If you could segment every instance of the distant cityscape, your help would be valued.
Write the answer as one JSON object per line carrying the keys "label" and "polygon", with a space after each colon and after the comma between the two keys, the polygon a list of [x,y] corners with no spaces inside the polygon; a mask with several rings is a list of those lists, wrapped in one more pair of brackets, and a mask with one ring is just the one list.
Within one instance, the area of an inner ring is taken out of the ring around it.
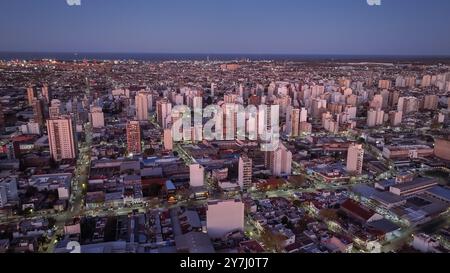
{"label": "distant cityscape", "polygon": [[450,64],[448,57],[311,55],[49,53],[0,53],[0,253],[448,253],[450,249]]}

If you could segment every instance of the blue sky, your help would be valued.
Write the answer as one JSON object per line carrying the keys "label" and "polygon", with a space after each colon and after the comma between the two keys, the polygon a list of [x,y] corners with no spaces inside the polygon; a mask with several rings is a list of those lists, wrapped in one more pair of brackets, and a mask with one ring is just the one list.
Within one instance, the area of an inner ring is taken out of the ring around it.
{"label": "blue sky", "polygon": [[68,6],[65,0],[0,0],[0,51],[65,52],[168,53],[226,53],[315,54],[450,55],[450,0],[382,0],[382,6],[368,6],[365,0],[82,0],[82,6]]}

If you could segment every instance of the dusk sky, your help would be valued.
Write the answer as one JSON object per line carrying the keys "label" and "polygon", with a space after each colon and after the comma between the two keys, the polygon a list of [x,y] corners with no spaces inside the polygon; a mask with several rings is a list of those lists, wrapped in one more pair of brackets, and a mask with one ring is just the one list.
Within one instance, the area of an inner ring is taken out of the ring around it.
{"label": "dusk sky", "polygon": [[369,6],[365,0],[82,0],[82,6],[69,6],[65,0],[0,0],[0,51],[55,52],[177,53],[313,54],[388,55],[450,55],[450,0],[382,0],[382,6]]}

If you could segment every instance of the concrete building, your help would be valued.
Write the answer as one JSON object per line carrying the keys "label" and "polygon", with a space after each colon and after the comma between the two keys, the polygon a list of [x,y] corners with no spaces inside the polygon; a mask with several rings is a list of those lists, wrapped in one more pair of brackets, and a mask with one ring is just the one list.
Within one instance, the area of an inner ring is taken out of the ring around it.
{"label": "concrete building", "polygon": [[270,169],[273,175],[278,176],[291,175],[292,171],[292,154],[281,142],[279,146],[275,151],[266,152],[265,161],[266,168]]}
{"label": "concrete building", "polygon": [[396,127],[394,126],[398,126],[402,123],[403,113],[403,112],[396,111],[392,111],[390,112],[389,113],[389,119],[390,125]]}
{"label": "concrete building", "polygon": [[39,135],[41,134],[41,129],[38,123],[34,122],[28,122],[28,123],[21,126],[21,130],[22,134]]}
{"label": "concrete building", "polygon": [[139,154],[142,152],[141,143],[141,131],[139,121],[129,121],[126,128],[127,140],[128,153],[133,154]]}
{"label": "concrete building", "polygon": [[426,145],[390,145],[383,147],[383,151],[382,153],[385,158],[389,159],[408,158],[412,158],[425,157],[433,155],[434,151],[434,149],[433,148]]}
{"label": "concrete building", "polygon": [[4,207],[7,203],[13,201],[17,201],[18,199],[18,192],[17,181],[16,177],[8,177],[8,178],[2,181],[0,181],[0,208]]}
{"label": "concrete building", "polygon": [[426,95],[424,99],[424,104],[423,108],[426,110],[436,110],[438,106],[438,96],[436,95]]}
{"label": "concrete building", "polygon": [[224,201],[213,201],[208,203],[207,212],[207,231],[209,236],[214,239],[217,238],[221,238],[230,232],[237,231],[244,231],[244,212],[245,206],[243,202],[239,200],[228,200]]}
{"label": "concrete building", "polygon": [[378,88],[383,89],[390,89],[391,87],[391,81],[389,80],[379,80]]}
{"label": "concrete building", "polygon": [[367,126],[369,127],[373,127],[378,126],[383,124],[384,118],[384,111],[383,111],[379,109],[378,110],[370,109],[368,112],[367,122]]}
{"label": "concrete building", "polygon": [[398,103],[398,111],[401,111],[405,114],[416,112],[419,110],[419,102],[417,98],[415,97],[400,97]]}
{"label": "concrete building", "polygon": [[295,137],[299,136],[299,132],[300,132],[299,128],[300,124],[300,117],[301,113],[300,109],[290,107],[289,111],[287,113],[286,130],[289,135],[293,137]]}
{"label": "concrete building", "polygon": [[348,148],[347,161],[347,166],[346,164],[347,171],[352,172],[359,174],[363,173],[362,172],[364,155],[364,149],[362,145],[360,144],[353,144]]}
{"label": "concrete building", "polygon": [[252,159],[251,159],[246,155],[241,155],[240,159],[239,157],[238,183],[242,190],[245,190],[251,188],[252,184],[252,174],[253,176],[252,167]]}
{"label": "concrete building", "polygon": [[437,157],[446,160],[450,161],[450,139],[436,139],[435,142],[434,152],[436,156]]}
{"label": "concrete building", "polygon": [[390,187],[389,191],[394,194],[400,196],[408,196],[419,193],[423,192],[439,184],[438,183],[437,181],[433,179],[423,178],[417,178],[410,182],[402,183],[391,186]]}
{"label": "concrete building", "polygon": [[173,150],[173,143],[172,130],[171,128],[168,128],[164,129],[163,141],[164,143],[164,149],[169,151]]}
{"label": "concrete building", "polygon": [[136,120],[141,121],[148,121],[149,117],[148,112],[150,107],[148,106],[152,104],[152,97],[150,92],[146,91],[139,91],[135,97],[136,115]]}
{"label": "concrete building", "polygon": [[169,123],[171,123],[172,104],[165,98],[160,100],[156,102],[157,117],[157,121],[161,128],[168,128]]}
{"label": "concrete building", "polygon": [[57,190],[58,194],[58,198],[61,200],[65,200],[69,199],[71,188],[72,173],[57,173],[55,174],[33,175],[29,181],[30,186],[36,187],[38,191],[51,190]]}
{"label": "concrete building", "polygon": [[60,161],[64,159],[75,159],[77,155],[76,151],[77,149],[75,142],[74,132],[72,122],[71,116],[61,116],[57,119],[51,119],[47,120],[47,128],[49,141],[50,151],[52,158],[56,161]]}
{"label": "concrete building", "polygon": [[35,89],[33,89],[35,88],[31,86],[27,88],[27,97],[28,103],[31,107],[33,104],[33,100],[37,98],[37,93]]}
{"label": "concrete building", "polygon": [[49,89],[48,85],[44,84],[41,90],[42,96],[44,98],[46,103],[48,104],[52,99],[52,95],[50,90]]}
{"label": "concrete building", "polygon": [[189,167],[190,173],[190,186],[193,187],[200,187],[204,186],[204,167],[199,164],[191,164]]}
{"label": "concrete building", "polygon": [[414,238],[412,243],[412,247],[417,250],[423,253],[440,253],[439,246],[440,246],[439,242],[430,236],[424,233],[420,233],[418,234],[414,234],[413,236]]}
{"label": "concrete building", "polygon": [[51,102],[49,109],[49,118],[51,119],[55,119],[59,118],[59,117],[61,113],[61,101],[57,99],[53,99]]}
{"label": "concrete building", "polygon": [[44,107],[44,102],[42,99],[38,99],[34,98],[32,103],[33,113],[33,118],[35,122],[39,124],[39,126],[44,126],[45,120],[44,111],[45,105]]}
{"label": "concrete building", "polygon": [[91,110],[91,120],[93,128],[103,128],[105,125],[104,118],[104,114],[102,108],[103,107],[92,107]]}

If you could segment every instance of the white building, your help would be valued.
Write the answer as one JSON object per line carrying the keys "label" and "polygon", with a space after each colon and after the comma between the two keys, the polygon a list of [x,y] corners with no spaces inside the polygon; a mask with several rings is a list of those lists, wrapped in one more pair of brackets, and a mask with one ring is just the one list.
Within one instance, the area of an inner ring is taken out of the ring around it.
{"label": "white building", "polygon": [[27,124],[21,125],[21,132],[24,134],[36,135],[40,135],[41,133],[40,127],[38,123],[34,122],[28,122]]}
{"label": "white building", "polygon": [[252,182],[252,174],[253,176],[252,167],[252,160],[246,155],[242,155],[239,159],[238,176],[238,183],[242,190],[246,189],[251,188]]}
{"label": "white building", "polygon": [[413,248],[420,251],[424,253],[438,253],[439,251],[437,248],[440,246],[439,242],[429,236],[429,235],[422,233],[414,235],[414,239],[412,243]]}
{"label": "white building", "polygon": [[190,186],[193,187],[200,187],[204,186],[204,167],[199,164],[191,164],[190,167]]}
{"label": "white building", "polygon": [[173,150],[173,145],[172,130],[171,128],[168,128],[164,129],[164,149],[169,151]]}
{"label": "white building", "polygon": [[74,135],[72,123],[72,119],[68,116],[62,116],[58,119],[47,120],[47,126],[49,142],[50,150],[52,157],[55,161],[60,161],[64,159],[72,159],[76,158],[76,151]]}
{"label": "white building", "polygon": [[367,122],[367,126],[369,127],[373,127],[378,126],[383,124],[384,118],[384,111],[377,109],[379,110],[370,109],[368,112]]}
{"label": "white building", "polygon": [[356,172],[354,173],[360,174],[362,173],[363,163],[364,153],[364,149],[362,145],[360,144],[352,144],[348,149],[347,159],[347,163],[346,168],[347,166],[347,171],[352,172]]}
{"label": "white building", "polygon": [[164,99],[157,101],[157,120],[159,125],[163,128],[167,128],[169,124],[172,120],[171,116],[172,110],[172,105],[167,99]]}
{"label": "white building", "polygon": [[225,201],[216,201],[208,203],[207,212],[207,229],[208,235],[212,238],[221,238],[228,233],[239,230],[244,232],[244,203],[239,200],[227,200]]}
{"label": "white building", "polygon": [[139,121],[147,121],[149,118],[148,114],[149,104],[149,99],[150,93],[146,91],[139,91],[135,97],[136,113],[136,119]]}
{"label": "white building", "polygon": [[281,142],[278,149],[274,151],[266,153],[265,163],[267,168],[271,170],[273,175],[276,176],[290,175],[292,172],[292,154]]}
{"label": "white building", "polygon": [[91,110],[91,120],[93,128],[102,128],[105,126],[104,119],[104,114],[102,108],[103,107],[92,107]]}

